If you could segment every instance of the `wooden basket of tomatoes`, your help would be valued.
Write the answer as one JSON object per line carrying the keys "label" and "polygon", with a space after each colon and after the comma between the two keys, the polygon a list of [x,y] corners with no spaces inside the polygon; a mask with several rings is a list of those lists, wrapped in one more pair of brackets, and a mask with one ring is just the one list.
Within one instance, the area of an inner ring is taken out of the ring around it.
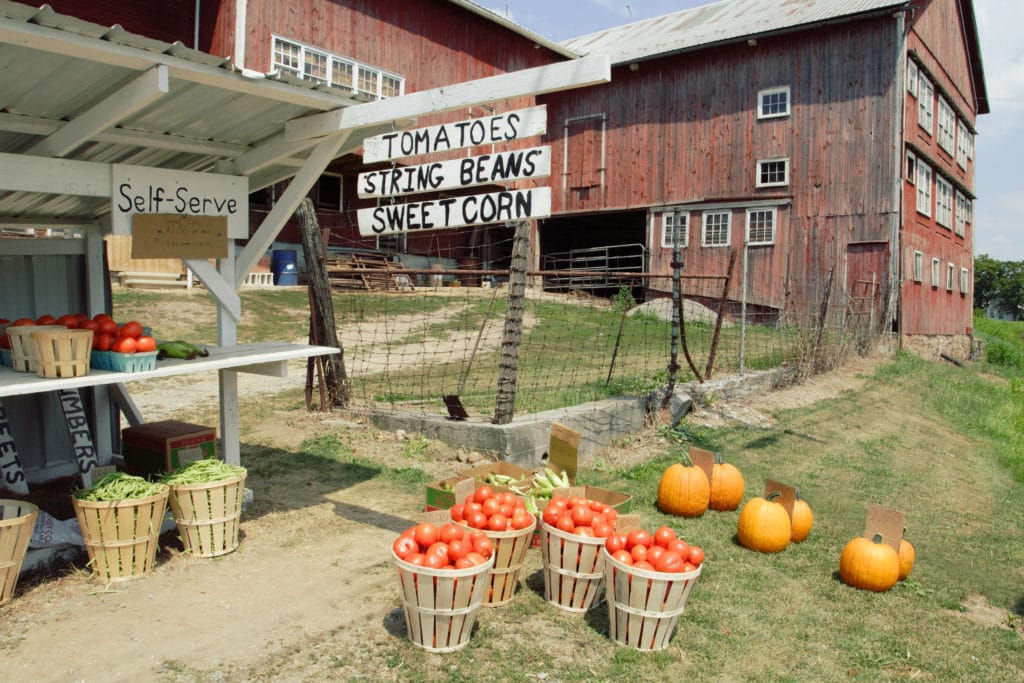
{"label": "wooden basket of tomatoes", "polygon": [[690,594],[700,575],[704,559],[703,551],[678,537],[673,529],[663,525],[652,534],[639,528],[611,536],[605,541],[603,558],[609,621],[609,637],[618,642],[643,651],[663,650],[667,647]]}
{"label": "wooden basket of tomatoes", "polygon": [[493,547],[485,533],[478,531],[468,531],[455,524],[436,525],[424,522],[406,529],[392,545],[392,557],[398,572],[400,590],[408,637],[412,643],[431,652],[443,653],[459,650],[468,644],[480,606],[488,588],[488,575],[494,563]]}
{"label": "wooden basket of tomatoes", "polygon": [[452,506],[450,513],[453,521],[466,527],[484,532],[494,546],[494,565],[489,576],[489,587],[483,603],[488,606],[506,605],[513,597],[517,588],[526,553],[532,543],[533,532],[536,526],[536,517],[526,509],[525,501],[511,492],[494,491],[488,484],[477,487],[474,493],[464,498],[464,502]]}
{"label": "wooden basket of tomatoes", "polygon": [[614,526],[618,515],[617,511],[606,503],[577,496],[570,497],[557,494],[552,496],[541,515],[540,543],[541,547],[546,600],[560,608],[572,612],[586,612],[602,592],[604,577],[601,550],[607,537],[614,535]]}

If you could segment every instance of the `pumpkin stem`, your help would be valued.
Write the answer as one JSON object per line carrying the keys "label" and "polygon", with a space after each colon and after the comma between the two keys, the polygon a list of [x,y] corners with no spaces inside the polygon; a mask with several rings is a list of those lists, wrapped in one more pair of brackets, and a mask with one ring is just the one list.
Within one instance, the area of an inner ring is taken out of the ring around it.
{"label": "pumpkin stem", "polygon": [[714,457],[714,463],[717,464],[724,464],[724,460],[721,452],[715,452]]}
{"label": "pumpkin stem", "polygon": [[799,485],[795,489],[795,498],[796,500],[800,500],[801,498]]}
{"label": "pumpkin stem", "polygon": [[882,534],[877,532],[870,538],[871,542],[877,544],[881,544],[883,540]]}
{"label": "pumpkin stem", "polygon": [[776,498],[781,497],[781,492],[777,491],[773,491],[765,496],[765,500],[772,501]]}

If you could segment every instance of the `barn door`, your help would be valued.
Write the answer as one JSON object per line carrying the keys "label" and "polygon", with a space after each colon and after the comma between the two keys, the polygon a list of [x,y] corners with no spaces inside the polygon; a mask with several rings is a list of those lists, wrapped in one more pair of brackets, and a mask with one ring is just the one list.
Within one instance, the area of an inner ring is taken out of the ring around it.
{"label": "barn door", "polygon": [[847,248],[846,265],[847,325],[852,328],[875,334],[885,325],[886,307],[889,291],[888,277],[889,249],[888,242],[850,244]]}

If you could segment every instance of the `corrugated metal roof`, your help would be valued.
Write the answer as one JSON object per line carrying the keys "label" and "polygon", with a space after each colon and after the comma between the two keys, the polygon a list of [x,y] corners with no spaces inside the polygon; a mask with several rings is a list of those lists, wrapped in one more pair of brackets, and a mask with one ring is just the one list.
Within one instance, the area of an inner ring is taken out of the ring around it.
{"label": "corrugated metal roof", "polygon": [[578,53],[535,33],[515,22],[501,15],[470,0],[448,0],[453,4],[457,5],[490,21],[509,29],[535,43],[553,51],[560,55],[572,58],[579,57]]}
{"label": "corrugated metal roof", "polygon": [[907,0],[725,0],[717,3],[632,23],[564,41],[562,45],[581,54],[609,54],[613,64],[621,64],[712,45],[742,40],[760,35],[788,31],[801,27],[887,10],[905,5]]}
{"label": "corrugated metal roof", "polygon": [[[120,26],[106,27],[54,12],[48,5],[41,8],[0,0],[0,153],[27,154],[90,162],[119,163],[206,172],[223,160],[238,162],[237,174],[249,176],[251,190],[293,175],[315,141],[290,144],[284,140],[285,123],[291,119],[360,103],[344,93],[305,81],[241,70],[227,60],[187,48],[179,43],[166,43],[124,31]],[[110,199],[83,196],[0,191],[0,222],[96,219],[109,213]],[[166,70],[166,92],[152,93],[138,107],[127,106],[139,81],[150,82],[161,68]],[[45,148],[63,135],[64,146],[58,153]],[[83,119],[102,121],[92,129],[82,123]],[[78,137],[68,134],[68,127],[77,126]]]}

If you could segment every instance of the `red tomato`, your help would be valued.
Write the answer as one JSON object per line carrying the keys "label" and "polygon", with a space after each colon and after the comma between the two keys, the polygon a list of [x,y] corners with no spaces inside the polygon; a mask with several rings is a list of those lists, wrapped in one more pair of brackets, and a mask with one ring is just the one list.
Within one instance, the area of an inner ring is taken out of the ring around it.
{"label": "red tomato", "polygon": [[151,352],[156,350],[157,346],[157,342],[153,337],[145,335],[141,335],[136,338],[136,347],[138,352]]}
{"label": "red tomato", "polygon": [[565,496],[559,495],[553,495],[549,501],[548,506],[555,506],[563,508],[563,509],[568,507],[568,500]]}
{"label": "red tomato", "polygon": [[678,538],[668,544],[667,549],[677,552],[683,557],[687,557],[690,549],[689,545],[685,540]]}
{"label": "red tomato", "polygon": [[83,313],[77,313],[73,315],[79,323],[80,328],[82,323],[91,320],[90,315]]}
{"label": "red tomato", "polygon": [[689,562],[685,562],[683,566],[682,572],[689,572],[694,571],[698,568],[696,566]]}
{"label": "red tomato", "polygon": [[534,523],[534,516],[522,508],[516,508],[511,518],[510,522],[511,528],[517,530],[526,529]]}
{"label": "red tomato", "polygon": [[108,334],[98,334],[94,336],[93,347],[94,350],[103,351],[109,351],[114,343],[114,337]]}
{"label": "red tomato", "polygon": [[609,523],[614,525],[619,515],[618,511],[614,508],[609,506],[604,512],[605,518]]}
{"label": "red tomato", "polygon": [[623,549],[619,549],[612,553],[612,557],[617,561],[624,564],[631,566],[634,564],[631,554],[627,551]]}
{"label": "red tomato", "polygon": [[577,526],[589,526],[593,520],[594,512],[587,506],[582,504],[571,507],[571,513],[573,521]]}
{"label": "red tomato", "polygon": [[656,545],[652,545],[647,552],[646,560],[656,567],[658,566],[658,562],[663,555],[667,552],[662,546]]}
{"label": "red tomato", "polygon": [[629,551],[634,561],[634,563],[647,560],[648,549],[647,546],[640,544],[636,544]]}
{"label": "red tomato", "polygon": [[489,558],[493,552],[493,545],[489,538],[484,534],[480,534],[473,539],[474,552],[480,554],[485,560]]}
{"label": "red tomato", "polygon": [[466,558],[469,553],[473,551],[472,541],[464,539],[459,540],[454,540],[448,543],[448,556],[450,560],[457,563],[461,559]]}
{"label": "red tomato", "polygon": [[598,501],[590,501],[589,506],[591,510],[597,513],[603,513],[607,509],[608,505],[602,502]]}
{"label": "red tomato", "polygon": [[493,516],[499,513],[501,509],[501,503],[497,500],[499,499],[491,497],[481,502],[482,508],[482,512],[489,517]]}
{"label": "red tomato", "polygon": [[478,552],[473,551],[473,552],[468,553],[465,559],[471,562],[471,566],[477,566],[485,564],[488,559]]}
{"label": "red tomato", "polygon": [[589,526],[578,526],[574,528],[573,533],[576,535],[593,538],[595,535],[593,528]]}
{"label": "red tomato", "polygon": [[115,321],[109,319],[98,320],[98,331],[102,334],[109,334],[112,336],[117,337],[119,332],[119,327]]}
{"label": "red tomato", "polygon": [[95,315],[91,318],[97,322],[101,322],[103,320],[111,320],[113,319],[109,314],[105,313],[99,313]]}
{"label": "red tomato", "polygon": [[617,534],[612,534],[607,537],[605,544],[606,549],[613,554],[613,556],[616,551],[625,549],[626,539],[625,535]]}
{"label": "red tomato", "polygon": [[684,565],[684,559],[677,553],[673,551],[665,551],[658,560],[653,562],[656,570],[662,572],[670,572],[675,573],[681,571]]}
{"label": "red tomato", "polygon": [[552,526],[556,526],[558,521],[562,516],[564,510],[557,506],[548,505],[542,513],[541,517],[544,522]]}
{"label": "red tomato", "polygon": [[404,537],[414,538],[415,528],[417,527],[413,526],[404,530],[400,535]]}
{"label": "red tomato", "polygon": [[652,543],[652,538],[649,532],[643,529],[632,529],[627,535],[626,549],[630,550],[639,545],[646,547],[650,547]]}
{"label": "red tomato", "polygon": [[489,517],[481,511],[474,511],[466,514],[464,522],[474,529],[483,529],[487,528]]}
{"label": "red tomato", "polygon": [[704,552],[699,546],[691,546],[687,558],[688,562],[696,566],[700,566],[703,562],[705,557]]}
{"label": "red tomato", "polygon": [[451,517],[454,522],[460,522],[464,520],[464,504],[459,503],[454,505],[450,508],[450,513]]}
{"label": "red tomato", "polygon": [[417,543],[413,538],[405,536],[399,536],[393,543],[393,549],[396,555],[401,559],[405,560],[413,553],[418,552],[419,548]]}
{"label": "red tomato", "polygon": [[442,556],[436,553],[432,554],[428,552],[424,556],[424,561],[423,566],[434,569],[439,569],[448,563],[442,557]]}
{"label": "red tomato", "polygon": [[440,542],[449,543],[456,540],[463,540],[465,533],[463,528],[453,523],[450,523],[440,526],[438,532]]}
{"label": "red tomato", "polygon": [[595,536],[601,538],[606,538],[613,534],[614,528],[606,522],[595,517],[595,518],[591,525]]}
{"label": "red tomato", "polygon": [[653,539],[653,543],[664,548],[668,548],[668,543],[677,538],[676,532],[671,528],[667,526],[661,526],[654,532]]}
{"label": "red tomato", "polygon": [[38,325],[52,325],[57,324],[57,318],[49,314],[45,314],[36,319],[35,324]]}
{"label": "red tomato", "polygon": [[123,324],[120,329],[120,336],[127,336],[137,338],[143,334],[143,326],[136,321],[130,321]]}
{"label": "red tomato", "polygon": [[556,524],[556,528],[564,532],[573,533],[576,525],[571,514],[566,513],[560,518]]}
{"label": "red tomato", "polygon": [[99,323],[90,319],[79,322],[79,329],[87,329],[97,333],[99,327]]}
{"label": "red tomato", "polygon": [[511,505],[515,507],[518,500],[519,500],[516,495],[510,492],[501,492],[495,495],[499,498],[499,502],[503,505]]}
{"label": "red tomato", "polygon": [[436,526],[426,522],[423,522],[415,526],[414,537],[421,548],[428,548],[438,541],[438,530]]}
{"label": "red tomato", "polygon": [[492,531],[507,531],[509,527],[509,521],[507,517],[499,513],[489,517],[487,527]]}
{"label": "red tomato", "polygon": [[637,569],[640,569],[648,571],[655,571],[655,568],[649,563],[645,561],[641,560],[642,561],[634,562],[633,567]]}
{"label": "red tomato", "polygon": [[493,497],[493,491],[489,485],[483,485],[476,489],[473,495],[473,498],[475,502],[483,504],[487,499]]}
{"label": "red tomato", "polygon": [[57,319],[56,323],[64,326],[69,329],[77,329],[79,325],[79,321],[74,315],[66,314],[61,316]]}
{"label": "red tomato", "polygon": [[506,517],[511,517],[516,508],[514,503],[502,503],[499,508],[499,512]]}
{"label": "red tomato", "polygon": [[464,505],[464,516],[468,516],[470,513],[482,511],[482,507],[479,503],[473,502],[469,502]]}
{"label": "red tomato", "polygon": [[467,557],[461,557],[455,561],[454,565],[456,569],[467,569],[477,565],[475,562]]}
{"label": "red tomato", "polygon": [[9,326],[13,327],[31,325],[36,325],[35,319],[27,318],[20,318],[9,324]]}
{"label": "red tomato", "polygon": [[111,350],[115,352],[128,354],[135,353],[137,350],[136,340],[131,337],[120,337],[115,340],[111,346]]}
{"label": "red tomato", "polygon": [[449,544],[439,541],[429,546],[425,554],[430,555],[436,555],[440,557],[442,561],[441,564],[445,565],[450,563],[449,554]]}
{"label": "red tomato", "polygon": [[411,564],[419,566],[425,566],[426,560],[426,555],[422,553],[416,552],[408,555],[405,559],[405,561]]}

